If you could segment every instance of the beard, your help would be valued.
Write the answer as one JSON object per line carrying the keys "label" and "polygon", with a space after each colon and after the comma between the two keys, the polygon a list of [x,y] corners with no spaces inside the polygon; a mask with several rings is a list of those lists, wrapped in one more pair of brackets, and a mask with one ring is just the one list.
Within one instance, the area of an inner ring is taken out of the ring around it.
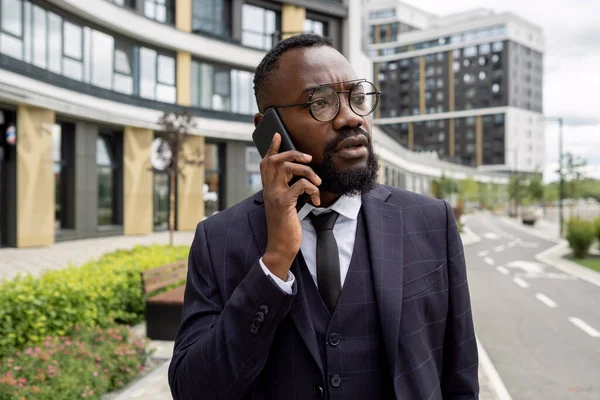
{"label": "beard", "polygon": [[[349,129],[341,130],[336,138],[328,143],[325,148],[323,155],[323,161],[319,163],[310,163],[309,165],[322,180],[319,190],[339,195],[357,196],[371,191],[376,186],[379,168],[379,164],[375,156],[370,135],[360,128],[354,129]],[[367,165],[340,170],[336,169],[333,163],[333,155],[340,142],[347,138],[357,135],[365,135],[368,140],[368,156]]]}

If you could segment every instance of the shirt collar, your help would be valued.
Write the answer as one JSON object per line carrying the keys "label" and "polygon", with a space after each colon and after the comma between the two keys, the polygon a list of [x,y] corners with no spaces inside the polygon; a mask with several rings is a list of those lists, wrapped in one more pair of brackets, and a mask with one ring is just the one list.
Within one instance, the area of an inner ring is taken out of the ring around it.
{"label": "shirt collar", "polygon": [[343,195],[333,204],[329,208],[315,207],[309,203],[305,204],[298,213],[299,220],[302,220],[310,214],[314,209],[314,213],[318,215],[324,212],[331,211],[335,211],[347,218],[352,220],[356,220],[362,204],[362,200],[361,196],[351,196]]}

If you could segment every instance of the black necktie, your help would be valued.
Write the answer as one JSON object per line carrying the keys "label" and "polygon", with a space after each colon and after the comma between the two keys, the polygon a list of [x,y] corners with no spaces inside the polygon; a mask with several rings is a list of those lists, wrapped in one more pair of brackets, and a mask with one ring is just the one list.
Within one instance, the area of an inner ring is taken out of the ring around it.
{"label": "black necktie", "polygon": [[330,312],[333,314],[341,289],[340,269],[338,247],[333,232],[333,228],[339,215],[336,211],[319,214],[318,216],[310,213],[310,218],[317,234],[317,248],[316,255],[317,275],[318,289],[321,296]]}

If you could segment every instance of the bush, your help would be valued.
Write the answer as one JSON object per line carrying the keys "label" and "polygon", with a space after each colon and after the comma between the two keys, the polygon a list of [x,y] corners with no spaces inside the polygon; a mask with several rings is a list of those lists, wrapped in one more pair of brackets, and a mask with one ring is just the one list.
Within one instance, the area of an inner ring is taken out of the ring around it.
{"label": "bush", "polygon": [[149,357],[142,340],[131,342],[128,327],[121,326],[106,329],[96,328],[75,329],[72,337],[45,338],[44,342],[37,347],[29,347],[23,351],[18,351],[0,360],[0,400],[34,399],[45,400],[86,398],[97,399],[104,393],[122,388],[142,371]]}
{"label": "bush", "polygon": [[597,217],[594,222],[595,230],[595,234],[596,238],[599,242],[600,245],[600,217]]}
{"label": "bush", "polygon": [[141,271],[165,265],[187,258],[189,248],[185,246],[178,247],[150,246],[118,251],[106,254],[96,261],[90,262],[79,267],[71,267],[62,270],[45,272],[40,278],[28,276],[0,283],[0,358],[13,348],[19,349],[30,343],[40,343],[48,336],[67,336],[75,326],[90,327],[98,326],[107,327],[114,323],[135,324],[143,319],[144,305],[140,274]]}
{"label": "bush", "polygon": [[567,234],[566,238],[576,258],[585,258],[587,255],[590,247],[595,238],[596,234],[594,223],[576,218],[568,221],[567,224]]}

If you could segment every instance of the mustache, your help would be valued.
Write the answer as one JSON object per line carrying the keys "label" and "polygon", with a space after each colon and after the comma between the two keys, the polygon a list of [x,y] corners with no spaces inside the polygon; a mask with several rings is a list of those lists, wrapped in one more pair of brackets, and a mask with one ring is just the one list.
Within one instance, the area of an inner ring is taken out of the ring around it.
{"label": "mustache", "polygon": [[345,128],[338,130],[336,138],[327,143],[325,147],[324,154],[327,155],[333,152],[342,141],[350,137],[359,135],[363,135],[367,138],[368,142],[368,147],[371,147],[371,135],[359,126],[354,128]]}

